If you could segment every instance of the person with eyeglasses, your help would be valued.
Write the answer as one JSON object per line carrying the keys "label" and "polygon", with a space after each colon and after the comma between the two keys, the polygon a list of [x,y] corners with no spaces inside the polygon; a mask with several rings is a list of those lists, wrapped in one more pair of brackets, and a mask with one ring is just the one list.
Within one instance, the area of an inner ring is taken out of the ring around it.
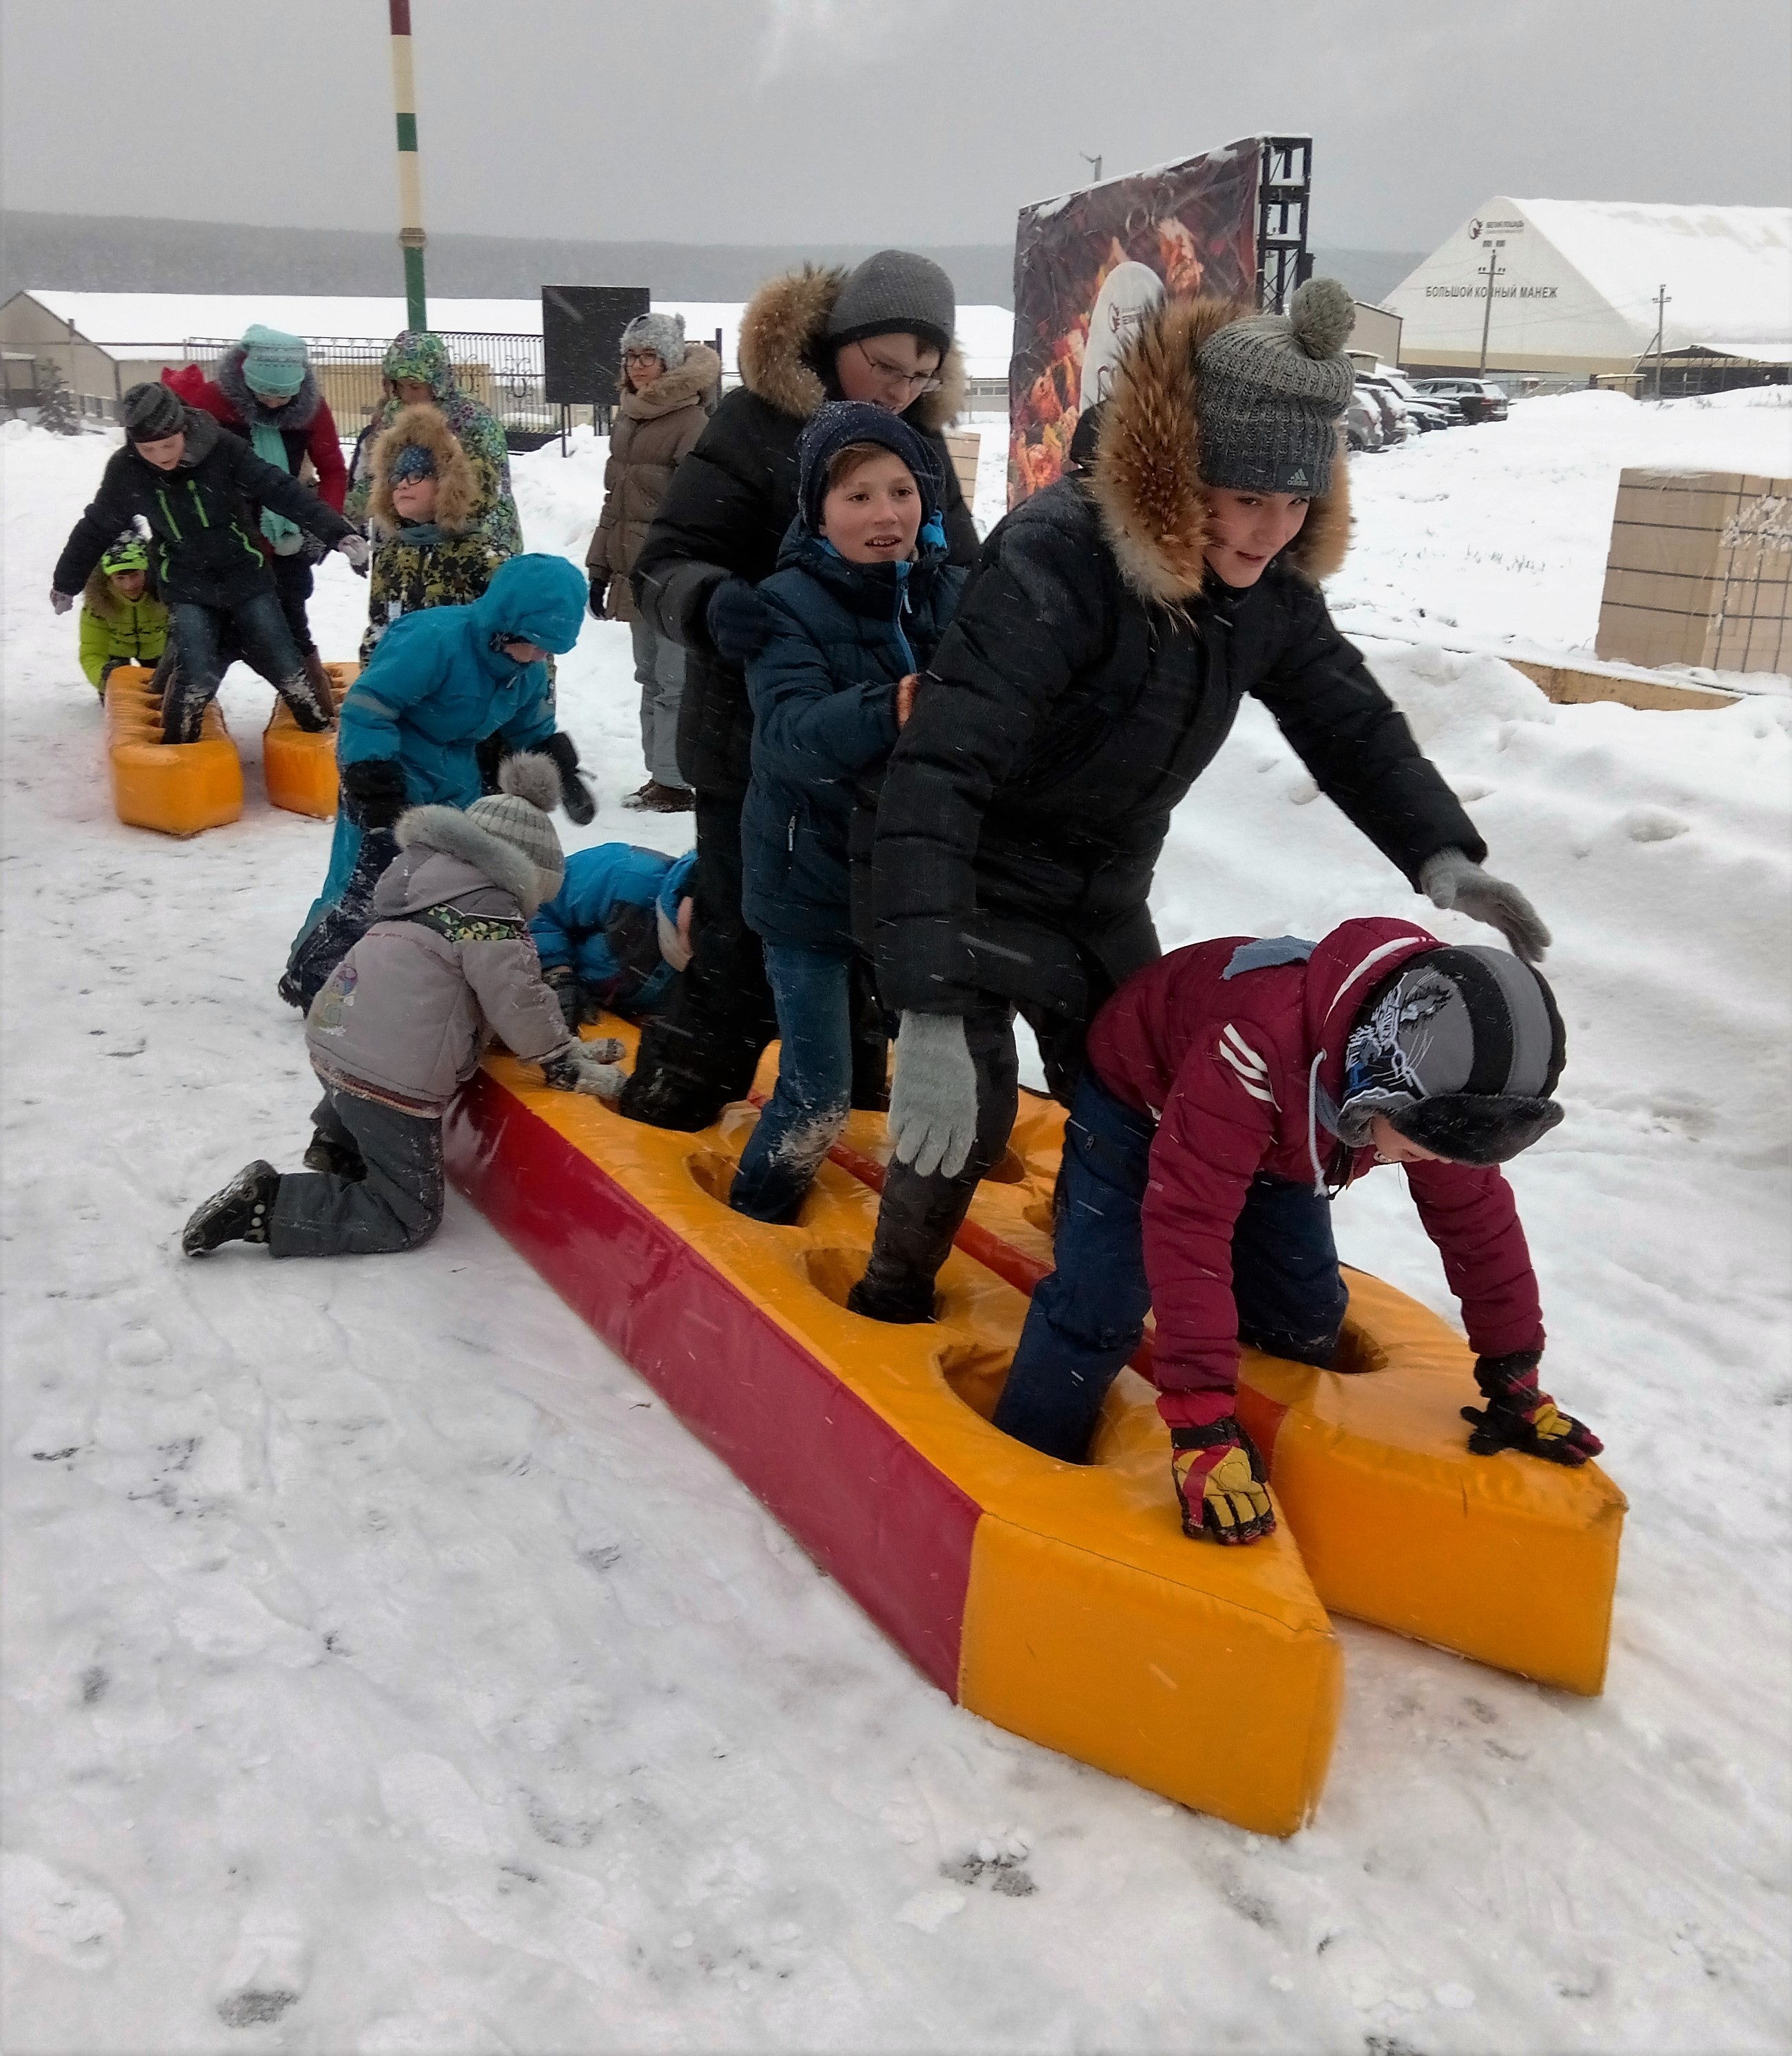
{"label": "person with eyeglasses", "polygon": [[633,645],[647,781],[623,801],[623,806],[655,813],[690,812],[694,801],[676,762],[677,724],[685,677],[685,652],[677,642],[658,633],[635,604],[628,576],[677,466],[695,446],[718,401],[722,362],[712,348],[687,342],[682,314],[651,310],[631,320],[622,334],[622,374],[605,473],[605,500],[586,557],[593,616],[627,623]]}
{"label": "person with eyeglasses", "polygon": [[[798,508],[797,444],[805,425],[826,401],[868,402],[896,414],[931,444],[944,484],[941,509],[948,563],[970,566],[979,543],[940,432],[963,405],[965,371],[954,339],[956,301],[950,278],[916,252],[883,251],[849,272],[809,267],[768,282],[744,310],[738,342],[741,386],[725,396],[691,453],[678,466],[634,565],[631,583],[637,609],[655,632],[683,647],[686,666],[677,745],[679,771],[694,792],[698,857],[692,956],[673,1010],[645,1030],[621,1111],[649,1124],[686,1131],[705,1127],[748,1090],[761,1054],[778,1030],[760,945],[742,914],[742,812],[751,775],[752,715],[744,671],[769,634],[754,588],[771,574]],[[853,1105],[883,1105],[887,1049],[868,971],[857,973]]]}

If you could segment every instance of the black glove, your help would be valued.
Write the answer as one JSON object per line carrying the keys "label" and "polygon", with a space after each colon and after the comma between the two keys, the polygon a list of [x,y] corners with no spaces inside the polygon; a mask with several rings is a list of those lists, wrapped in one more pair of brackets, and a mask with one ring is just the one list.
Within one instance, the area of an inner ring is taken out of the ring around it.
{"label": "black glove", "polygon": [[771,632],[765,610],[751,583],[738,577],[729,577],[717,586],[708,603],[706,619],[708,634],[718,654],[729,664],[742,667],[764,646]]}
{"label": "black glove", "polygon": [[571,965],[556,965],[543,970],[543,980],[557,999],[569,1032],[576,1035],[582,1016],[583,998],[574,970]]}
{"label": "black glove", "polygon": [[580,826],[587,825],[595,817],[596,805],[579,769],[580,760],[576,744],[565,732],[556,732],[541,745],[539,753],[551,759],[560,775],[563,806],[568,819]]}
{"label": "black glove", "polygon": [[605,619],[608,579],[593,576],[589,579],[589,610],[593,617],[601,621]]}
{"label": "black glove", "polygon": [[321,563],[330,552],[330,546],[318,538],[307,533],[303,535],[297,555],[307,564],[314,567]]}
{"label": "black glove", "polygon": [[1578,1467],[1603,1450],[1602,1441],[1579,1421],[1561,1412],[1549,1395],[1540,1389],[1537,1375],[1540,1351],[1524,1351],[1497,1358],[1479,1357],[1475,1367],[1476,1382],[1488,1403],[1485,1409],[1462,1408],[1462,1415],[1474,1429],[1467,1445],[1472,1453],[1485,1454],[1510,1449],[1569,1467]]}
{"label": "black glove", "polygon": [[392,828],[408,805],[403,769],[396,759],[373,758],[359,761],[343,767],[339,776],[342,794],[349,817],[365,831]]}
{"label": "black glove", "polygon": [[100,690],[103,694],[106,685],[113,672],[129,660],[121,657],[114,657],[106,660],[102,664],[100,679]]}

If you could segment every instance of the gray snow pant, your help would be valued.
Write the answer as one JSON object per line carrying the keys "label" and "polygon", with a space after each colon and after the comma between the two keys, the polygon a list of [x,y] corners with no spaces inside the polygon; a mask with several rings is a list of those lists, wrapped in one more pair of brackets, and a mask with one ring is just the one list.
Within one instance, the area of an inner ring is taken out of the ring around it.
{"label": "gray snow pant", "polygon": [[312,1119],[319,1135],[346,1154],[359,1156],[363,1169],[360,1176],[303,1173],[282,1176],[269,1224],[268,1248],[274,1257],[315,1257],[394,1252],[418,1247],[434,1234],[444,1216],[445,1185],[441,1117],[412,1116],[334,1086],[327,1086]]}
{"label": "gray snow pant", "polygon": [[679,708],[686,675],[686,656],[682,646],[658,633],[639,615],[630,623],[636,678],[642,688],[641,719],[643,756],[650,778],[660,784],[682,791],[686,783],[678,771],[676,748]]}

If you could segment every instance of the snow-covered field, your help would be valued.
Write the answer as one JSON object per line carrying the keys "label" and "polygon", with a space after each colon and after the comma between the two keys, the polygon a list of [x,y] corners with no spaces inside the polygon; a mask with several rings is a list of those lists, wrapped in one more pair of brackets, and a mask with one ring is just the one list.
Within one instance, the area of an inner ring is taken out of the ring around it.
{"label": "snow-covered field", "polygon": [[[1561,650],[1591,642],[1615,472],[1624,461],[1792,469],[1784,395],[1648,409],[1593,397],[1526,403],[1505,429],[1442,435],[1357,467],[1358,547],[1335,591],[1384,680],[1558,937],[1550,964],[1572,1036],[1565,1122],[1513,1172],[1545,1287],[1551,1388],[1598,1427],[1631,1504],[1607,1694],[1564,1697],[1344,1621],[1349,1702],[1319,1821],[1285,1844],[1244,1834],[1018,1741],[948,1706],[464,1203],[430,1247],[408,1259],[275,1266],[254,1250],[186,1263],[177,1236],[189,1207],[251,1156],[295,1160],[313,1096],[296,1021],[273,994],[286,943],[322,876],[328,827],[267,810],[254,767],[267,690],[239,671],[224,700],[251,770],[244,819],[185,844],[120,827],[106,797],[97,710],[45,590],[105,445],[3,430],[5,530],[5,2047],[10,2051],[560,2052],[596,2050],[1473,2051],[1777,2050],[1789,2046],[1789,951],[1792,702],[1763,696],[1716,714],[1555,707],[1485,648],[1502,634]],[[1157,894],[1165,942],[1423,910],[1327,805],[1254,706],[1177,822]],[[626,631],[592,624],[562,671],[562,716],[601,775],[596,839],[681,843],[684,824],[619,810],[640,776]],[[1447,1308],[1438,1265],[1390,1174],[1340,1203],[1343,1253]],[[517,465],[530,546],[581,555],[600,492],[601,445]],[[314,610],[327,653],[352,649],[365,588],[332,562]]]}

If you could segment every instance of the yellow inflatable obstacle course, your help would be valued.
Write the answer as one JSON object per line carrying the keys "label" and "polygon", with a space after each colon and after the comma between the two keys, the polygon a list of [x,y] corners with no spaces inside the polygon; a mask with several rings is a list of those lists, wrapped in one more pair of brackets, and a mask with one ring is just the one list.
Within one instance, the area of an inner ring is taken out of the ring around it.
{"label": "yellow inflatable obstacle course", "polygon": [[[338,800],[335,730],[310,733],[299,728],[285,702],[278,698],[263,735],[263,772],[271,803],[283,809],[326,819],[334,816]],[[322,667],[330,680],[336,707],[361,670],[358,662],[327,662]]]}
{"label": "yellow inflatable obstacle course", "polygon": [[1465,1343],[1435,1317],[1375,1280],[1354,1275],[1343,1367],[1327,1373],[1248,1356],[1241,1413],[1265,1446],[1281,1527],[1264,1544],[1232,1551],[1184,1538],[1170,1482],[1168,1440],[1145,1378],[1124,1372],[1110,1396],[1090,1465],[1063,1465],[1008,1440],[989,1425],[1034,1283],[1049,1263],[1050,1196],[1063,1117],[1050,1102],[1027,1099],[1007,1160],[983,1185],[942,1279],[936,1323],[905,1329],[859,1319],[843,1303],[868,1252],[886,1140],[881,1117],[858,1114],[794,1227],[767,1227],[730,1212],[725,1199],[755,1113],[743,1105],[697,1136],[640,1126],[589,1098],[547,1090],[532,1066],[490,1060],[449,1116],[448,1158],[454,1180],[943,1691],[1011,1730],[1255,1831],[1288,1834],[1311,1817],[1322,1793],[1343,1690],[1342,1656],[1327,1606],[1584,1693],[1600,1688],[1624,1500],[1596,1468],[1570,1473],[1512,1455],[1471,1459],[1455,1408],[1475,1397]]}
{"label": "yellow inflatable obstacle course", "polygon": [[109,771],[116,813],[121,821],[184,838],[240,817],[243,793],[241,763],[215,702],[205,712],[200,741],[188,745],[164,744],[160,698],[151,690],[155,673],[145,667],[121,666],[112,673],[105,687],[105,718]]}

